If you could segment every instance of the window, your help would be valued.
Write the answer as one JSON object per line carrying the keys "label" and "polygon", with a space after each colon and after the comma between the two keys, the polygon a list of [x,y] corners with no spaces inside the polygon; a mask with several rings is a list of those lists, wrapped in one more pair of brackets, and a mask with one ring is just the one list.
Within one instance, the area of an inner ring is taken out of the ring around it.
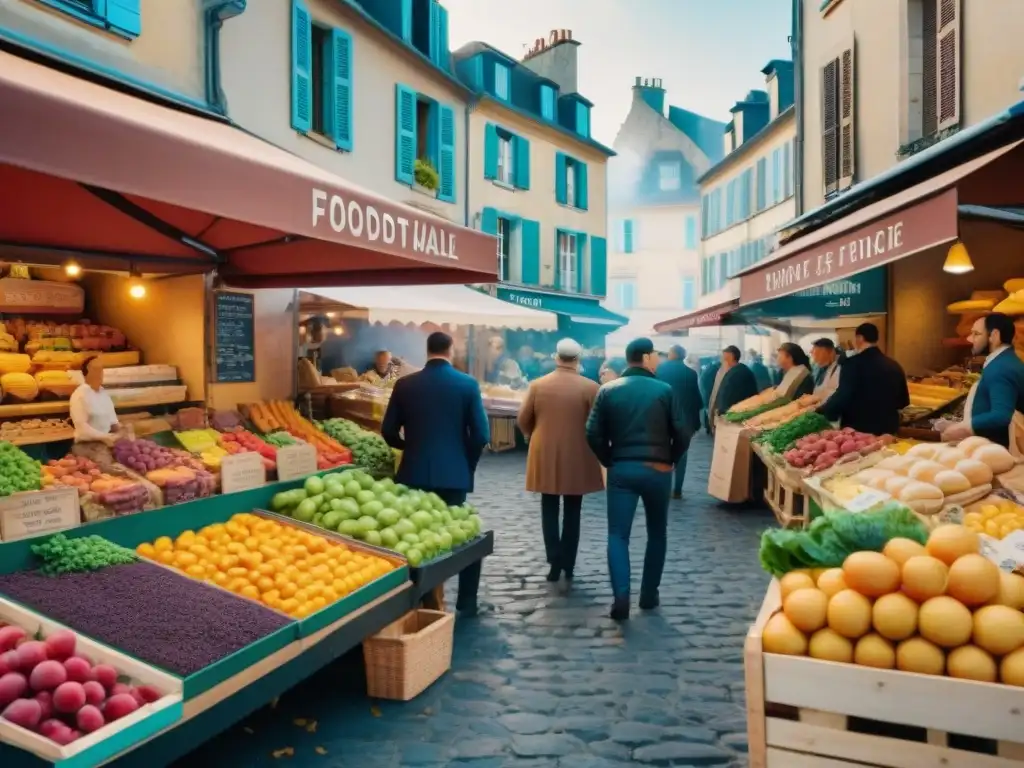
{"label": "window", "polygon": [[312,38],[311,95],[312,105],[310,125],[310,131],[326,136],[326,106],[324,97],[327,78],[327,68],[330,58],[329,47],[330,31],[318,25],[312,25]]}
{"label": "window", "polygon": [[920,74],[910,73],[911,84],[908,90],[912,93],[920,94],[921,113],[919,130],[912,129],[910,138],[931,137],[942,131],[959,126],[960,122],[961,83],[960,62],[962,40],[960,36],[960,7],[963,0],[913,0],[909,3],[908,26],[913,25],[911,29],[912,47],[920,46],[921,56],[918,65]]}
{"label": "window", "polygon": [[691,310],[696,308],[695,286],[695,279],[691,276],[684,276],[682,279],[682,308],[685,310]]}
{"label": "window", "polygon": [[501,63],[495,63],[495,95],[500,99],[508,102],[510,94],[510,69],[505,65]]}
{"label": "window", "polygon": [[751,214],[751,197],[753,181],[753,169],[746,169],[740,176],[738,182],[738,218],[742,221],[748,219]]}
{"label": "window", "polygon": [[719,254],[719,272],[716,287],[723,287],[727,282],[729,277],[730,267],[730,259],[727,253]]}
{"label": "window", "polygon": [[449,35],[448,12],[437,0],[412,0],[401,4],[402,24],[402,37],[438,66],[446,71],[449,67]]}
{"label": "window", "polygon": [[636,304],[636,286],[634,282],[624,281],[617,284],[617,303],[619,308],[626,311],[633,310]]}
{"label": "window", "polygon": [[771,199],[773,205],[779,203],[782,198],[783,170],[783,161],[781,148],[775,148],[772,153]]}
{"label": "window", "polygon": [[583,210],[588,210],[588,201],[587,164],[561,153],[556,153],[556,202]]}
{"label": "window", "polygon": [[737,189],[736,180],[734,179],[727,183],[726,188],[726,210],[725,227],[730,227],[736,220],[736,195]]}
{"label": "window", "polygon": [[631,255],[634,251],[634,222],[630,219],[626,219],[622,221],[622,229],[621,252]]}
{"label": "window", "polygon": [[487,123],[485,130],[485,138],[484,177],[503,185],[525,190],[530,188],[530,148],[528,140],[492,123]]}
{"label": "window", "polygon": [[576,102],[576,130],[579,135],[590,138],[590,125],[589,121],[590,115],[590,108],[582,103]]}
{"label": "window", "polygon": [[497,220],[497,230],[496,234],[497,240],[498,272],[498,276],[502,282],[507,282],[510,280],[512,227],[511,223],[507,218],[499,217]]}
{"label": "window", "polygon": [[793,183],[794,178],[793,157],[793,141],[785,143],[783,150],[783,174],[784,178],[783,187],[783,199],[787,199],[794,194]]}
{"label": "window", "polygon": [[569,292],[578,292],[579,288],[577,281],[577,237],[573,234],[559,231],[558,236],[558,257],[556,281],[556,287]]}
{"label": "window", "polygon": [[824,193],[827,198],[852,185],[855,174],[855,80],[853,43],[849,47],[822,67],[822,140]]}
{"label": "window", "polygon": [[[352,38],[345,30],[327,28],[312,24],[309,14],[299,2],[293,6],[291,124],[299,133],[314,133],[332,140],[338,149],[351,151],[353,137],[351,92]],[[115,4],[108,0],[105,7],[110,8]]]}
{"label": "window", "polygon": [[696,217],[692,215],[687,215],[685,222],[685,248],[689,250],[697,250],[697,224]]}
{"label": "window", "polygon": [[681,183],[681,171],[679,162],[663,162],[658,165],[659,185],[660,191],[670,191],[680,189]]}
{"label": "window", "polygon": [[70,16],[93,26],[100,27],[122,37],[135,38],[141,34],[141,19],[140,0],[41,0],[44,4],[64,12]]}
{"label": "window", "polygon": [[761,158],[757,160],[756,169],[756,191],[755,210],[758,212],[763,211],[767,206],[767,188],[768,184],[767,175],[767,158]]}
{"label": "window", "polygon": [[[401,84],[396,84],[396,181],[405,184],[429,188],[425,181],[435,183],[434,192],[438,200],[454,203],[456,198],[455,151],[455,113],[453,108],[439,103]],[[435,173],[431,174],[426,170],[429,166]]]}
{"label": "window", "polygon": [[553,87],[548,85],[540,85],[540,96],[541,114],[544,119],[551,121],[555,120],[555,92]]}
{"label": "window", "polygon": [[512,185],[514,176],[512,161],[513,148],[513,142],[511,137],[507,135],[503,135],[499,133],[498,142],[498,157],[497,180],[506,184]]}

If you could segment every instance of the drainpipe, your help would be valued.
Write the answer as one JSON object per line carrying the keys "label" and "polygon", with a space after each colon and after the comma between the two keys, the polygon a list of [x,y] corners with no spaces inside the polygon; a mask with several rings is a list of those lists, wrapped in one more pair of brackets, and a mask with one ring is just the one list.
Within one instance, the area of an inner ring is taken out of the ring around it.
{"label": "drainpipe", "polygon": [[466,103],[464,118],[464,144],[465,148],[463,165],[464,171],[464,225],[468,227],[472,226],[470,214],[470,153],[471,147],[470,124],[470,113],[475,106],[477,101],[476,97],[470,97]]}
{"label": "drainpipe", "polygon": [[794,96],[796,112],[795,166],[794,170],[795,184],[795,198],[796,216],[801,215],[804,211],[803,172],[804,166],[803,156],[804,150],[804,77],[802,31],[803,0],[793,0],[792,9],[793,17],[792,21],[791,50],[794,67]]}
{"label": "drainpipe", "polygon": [[236,17],[246,10],[246,0],[203,0],[204,38],[205,38],[204,65],[205,97],[209,106],[220,114],[227,115],[227,101],[221,86],[220,67],[221,62],[220,39],[220,31],[224,21]]}

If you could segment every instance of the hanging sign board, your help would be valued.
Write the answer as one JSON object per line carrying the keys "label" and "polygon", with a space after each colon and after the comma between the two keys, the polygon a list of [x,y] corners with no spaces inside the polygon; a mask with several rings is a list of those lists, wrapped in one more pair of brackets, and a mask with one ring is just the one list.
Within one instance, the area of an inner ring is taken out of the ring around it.
{"label": "hanging sign board", "polygon": [[254,296],[248,293],[221,291],[214,293],[214,383],[251,383],[256,381],[255,359]]}
{"label": "hanging sign board", "polygon": [[264,485],[266,481],[266,472],[261,454],[253,452],[246,452],[224,457],[221,462],[221,492],[225,494],[248,490]]}
{"label": "hanging sign board", "polygon": [[317,452],[313,445],[305,442],[296,443],[278,448],[276,456],[278,481],[286,481],[301,478],[317,472]]}
{"label": "hanging sign board", "polygon": [[63,283],[7,277],[0,279],[0,313],[25,314],[81,314],[84,310],[84,290],[76,283]]}
{"label": "hanging sign board", "polygon": [[51,490],[17,493],[0,500],[0,539],[6,542],[69,529],[78,526],[80,522],[80,505],[78,490],[71,487]]}

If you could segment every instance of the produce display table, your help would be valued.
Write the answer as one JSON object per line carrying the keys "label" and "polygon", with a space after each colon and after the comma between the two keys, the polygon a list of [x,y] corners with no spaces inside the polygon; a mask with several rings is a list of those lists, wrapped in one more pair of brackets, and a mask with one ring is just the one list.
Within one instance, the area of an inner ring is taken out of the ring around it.
{"label": "produce display table", "polygon": [[486,531],[482,535],[447,554],[433,560],[418,568],[410,568],[410,577],[414,586],[414,600],[419,600],[474,563],[480,562],[494,551],[494,531]]}
{"label": "produce display table", "polygon": [[781,527],[805,527],[809,524],[810,516],[809,501],[800,476],[790,468],[778,464],[759,443],[752,443],[752,449],[765,468],[764,501],[773,512]]}

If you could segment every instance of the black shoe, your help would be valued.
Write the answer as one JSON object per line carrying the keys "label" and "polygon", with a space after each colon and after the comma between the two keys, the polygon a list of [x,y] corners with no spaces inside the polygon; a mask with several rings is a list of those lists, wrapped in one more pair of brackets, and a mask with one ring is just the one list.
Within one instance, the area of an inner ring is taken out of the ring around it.
{"label": "black shoe", "polygon": [[672,495],[672,499],[675,500],[681,500],[683,495],[679,492],[674,492]]}
{"label": "black shoe", "polygon": [[625,621],[629,619],[630,608],[628,598],[620,598],[614,600],[609,615],[612,620],[620,622]]}
{"label": "black shoe", "polygon": [[564,572],[564,577],[567,582],[571,582],[574,577],[573,568],[567,568]]}
{"label": "black shoe", "polygon": [[556,582],[560,579],[561,571],[561,567],[554,565],[552,565],[546,578],[548,582]]}
{"label": "black shoe", "polygon": [[657,594],[648,597],[642,596],[639,601],[639,608],[646,611],[656,609],[660,604],[660,600]]}
{"label": "black shoe", "polygon": [[459,615],[468,618],[476,617],[479,613],[479,605],[475,602],[464,606],[457,604],[456,609]]}

